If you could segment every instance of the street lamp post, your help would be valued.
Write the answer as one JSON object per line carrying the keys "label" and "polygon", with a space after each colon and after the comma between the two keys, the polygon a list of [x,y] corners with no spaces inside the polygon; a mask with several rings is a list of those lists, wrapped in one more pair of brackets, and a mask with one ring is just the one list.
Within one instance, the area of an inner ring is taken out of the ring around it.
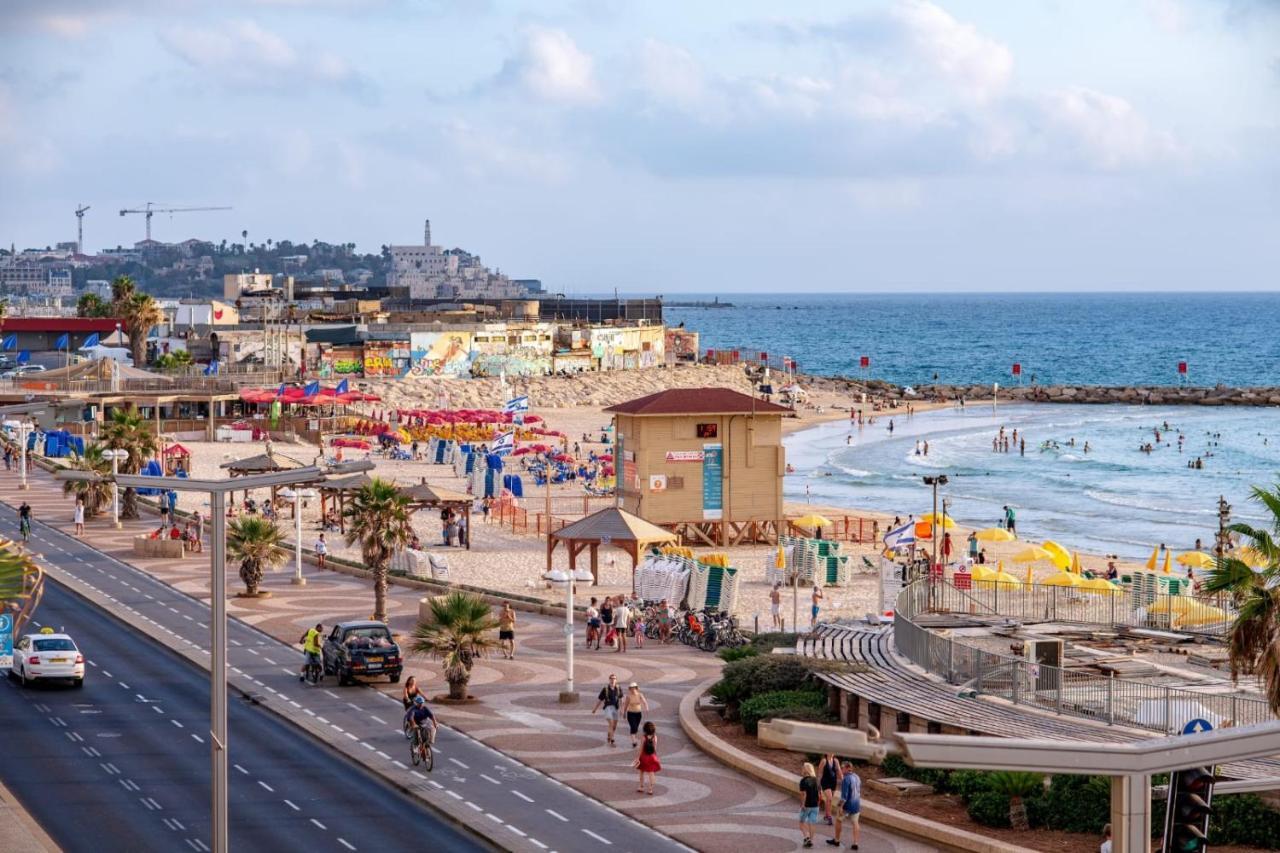
{"label": "street lamp post", "polygon": [[281,491],[285,497],[291,497],[293,501],[294,522],[295,530],[295,573],[291,582],[295,585],[306,585],[306,580],[303,575],[302,536],[301,500],[314,498],[317,494],[314,490],[295,488]]}
{"label": "street lamp post", "polygon": [[931,523],[932,555],[930,571],[937,564],[938,552],[938,539],[937,530],[939,526],[938,509],[938,488],[948,483],[948,476],[944,474],[935,476],[923,476],[924,483],[932,487],[933,509],[933,517]]}
{"label": "street lamp post", "polygon": [[29,489],[27,467],[28,453],[27,449],[28,437],[32,429],[32,425],[26,421],[20,421],[19,426],[20,448],[20,458],[21,480],[19,488],[24,491]]}
{"label": "street lamp post", "polygon": [[229,845],[228,795],[227,669],[226,579],[226,496],[229,492],[298,484],[319,481],[328,473],[352,473],[373,469],[373,463],[361,461],[324,469],[314,466],[260,475],[252,475],[225,480],[203,480],[135,475],[118,475],[116,484],[128,487],[207,493],[210,497],[211,533],[211,578],[210,601],[212,616],[210,620],[211,784],[211,830],[212,853],[227,853]]}
{"label": "street lamp post", "polygon": [[120,460],[128,457],[127,451],[120,449],[108,449],[102,452],[104,457],[110,459],[112,466],[113,513],[113,526],[119,530],[122,526],[120,519],[120,493],[119,486],[116,481],[118,477],[118,465]]}

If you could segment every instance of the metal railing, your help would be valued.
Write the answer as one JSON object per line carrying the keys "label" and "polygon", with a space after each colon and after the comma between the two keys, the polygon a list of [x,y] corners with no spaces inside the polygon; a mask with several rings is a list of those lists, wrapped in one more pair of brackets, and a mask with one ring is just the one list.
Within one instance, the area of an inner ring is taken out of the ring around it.
{"label": "metal railing", "polygon": [[[962,689],[1061,714],[1164,733],[1179,733],[1188,721],[1209,714],[1217,717],[1216,724],[1248,725],[1275,719],[1266,701],[1235,693],[1214,692],[1216,684],[1201,689],[1117,678],[1043,664],[1021,657],[991,652],[916,624],[912,619],[924,613],[970,613],[986,615],[1025,613],[1027,619],[1083,623],[1100,615],[1093,604],[1073,611],[1070,606],[1083,604],[1068,600],[1069,589],[1050,587],[1012,589],[1014,583],[970,590],[957,589],[949,583],[918,581],[905,588],[898,597],[894,625],[894,641],[898,653],[925,670]],[[1099,619],[1091,624],[1124,625],[1124,619],[1112,622]],[[1117,616],[1129,616],[1117,606]]]}

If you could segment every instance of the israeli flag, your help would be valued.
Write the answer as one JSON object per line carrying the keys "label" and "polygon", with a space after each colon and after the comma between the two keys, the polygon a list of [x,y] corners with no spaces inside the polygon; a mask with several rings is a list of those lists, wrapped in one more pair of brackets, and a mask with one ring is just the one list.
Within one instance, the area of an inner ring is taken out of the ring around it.
{"label": "israeli flag", "polygon": [[514,451],[515,445],[515,437],[514,432],[509,432],[501,435],[495,440],[490,449],[491,453],[501,456],[508,455]]}
{"label": "israeli flag", "polygon": [[286,389],[286,383],[282,382],[277,391],[276,396],[280,397],[284,396]]}
{"label": "israeli flag", "polygon": [[342,394],[349,393],[349,383],[347,379],[343,379],[335,388],[335,394]]}
{"label": "israeli flag", "polygon": [[503,411],[507,413],[526,412],[530,410],[528,395],[523,395],[514,398],[506,402],[504,406]]}
{"label": "israeli flag", "polygon": [[11,351],[16,349],[17,339],[16,334],[12,333],[5,336],[3,340],[3,349],[6,351]]}
{"label": "israeli flag", "polygon": [[219,366],[218,360],[214,359],[209,362],[204,369],[203,374],[207,376],[217,375]]}
{"label": "israeli flag", "polygon": [[320,390],[320,384],[318,380],[307,384],[304,388],[304,396],[308,397],[312,397],[318,394]]}
{"label": "israeli flag", "polygon": [[69,333],[63,333],[57,340],[54,348],[60,350],[69,348]]}
{"label": "israeli flag", "polygon": [[[100,334],[95,332],[90,335],[83,343],[81,349],[87,349],[98,346],[100,343]],[[5,349],[12,349],[13,347],[8,345],[8,342],[6,338]]]}
{"label": "israeli flag", "polygon": [[19,354],[16,360],[19,365],[26,364],[30,361],[30,352],[27,350],[22,350]]}
{"label": "israeli flag", "polygon": [[914,544],[916,540],[914,533],[914,521],[909,521],[900,526],[887,532],[884,538],[886,548],[893,549]]}
{"label": "israeli flag", "polygon": [[524,414],[520,412],[513,413],[512,423],[516,425],[523,425],[525,421]]}

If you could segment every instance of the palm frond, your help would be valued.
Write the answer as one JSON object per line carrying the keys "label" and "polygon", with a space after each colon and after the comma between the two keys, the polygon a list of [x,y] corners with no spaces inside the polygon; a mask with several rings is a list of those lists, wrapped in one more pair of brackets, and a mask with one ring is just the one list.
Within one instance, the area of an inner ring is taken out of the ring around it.
{"label": "palm frond", "polygon": [[1258,583],[1258,575],[1249,565],[1239,559],[1227,557],[1215,560],[1215,567],[1207,572],[1201,588],[1207,593],[1230,592],[1243,592]]}

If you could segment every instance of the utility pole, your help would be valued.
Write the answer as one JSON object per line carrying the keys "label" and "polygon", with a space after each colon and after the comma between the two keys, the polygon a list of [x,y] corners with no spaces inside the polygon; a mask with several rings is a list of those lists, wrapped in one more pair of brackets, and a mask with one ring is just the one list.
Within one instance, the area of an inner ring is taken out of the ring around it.
{"label": "utility pole", "polygon": [[931,567],[937,564],[938,552],[938,529],[939,525],[938,510],[938,487],[948,483],[948,477],[944,474],[935,476],[923,476],[924,483],[932,487],[933,507],[933,515],[931,525],[932,554]]}
{"label": "utility pole", "polygon": [[1219,527],[1215,549],[1215,555],[1220,558],[1225,557],[1230,548],[1229,534],[1227,528],[1230,521],[1231,506],[1226,501],[1224,496],[1220,496],[1218,503],[1218,513]]}

